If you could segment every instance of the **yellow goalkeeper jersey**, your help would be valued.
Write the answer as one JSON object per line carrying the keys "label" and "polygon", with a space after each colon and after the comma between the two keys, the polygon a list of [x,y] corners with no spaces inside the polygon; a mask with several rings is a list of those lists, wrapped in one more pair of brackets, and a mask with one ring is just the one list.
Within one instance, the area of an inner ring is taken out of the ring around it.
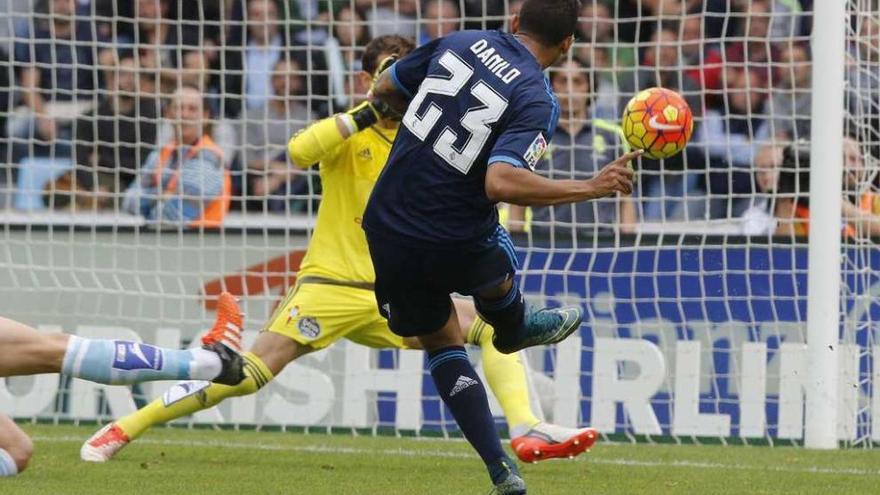
{"label": "yellow goalkeeper jersey", "polygon": [[364,232],[361,226],[362,216],[373,188],[388,159],[397,130],[379,128],[374,126],[351,136],[322,159],[319,168],[323,191],[315,228],[298,276],[318,276],[343,281],[374,283],[375,276]]}

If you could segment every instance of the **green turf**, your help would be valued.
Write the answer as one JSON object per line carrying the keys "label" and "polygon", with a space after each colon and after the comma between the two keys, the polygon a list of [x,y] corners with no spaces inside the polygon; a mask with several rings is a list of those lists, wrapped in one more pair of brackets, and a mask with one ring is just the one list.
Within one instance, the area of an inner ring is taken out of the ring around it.
{"label": "green turf", "polygon": [[[362,495],[485,494],[490,489],[483,467],[466,443],[458,441],[407,439],[204,430],[156,429],[123,451],[114,461],[100,466],[78,461],[79,445],[96,427],[26,425],[25,429],[36,439],[36,453],[30,469],[17,478],[0,481],[0,495],[148,494],[153,495],[293,494],[314,495],[331,494]],[[605,444],[575,461],[551,461],[522,467],[532,494],[558,495],[596,493],[681,493],[685,494],[766,493],[878,493],[880,487],[880,452],[861,450],[821,452],[792,448]]]}

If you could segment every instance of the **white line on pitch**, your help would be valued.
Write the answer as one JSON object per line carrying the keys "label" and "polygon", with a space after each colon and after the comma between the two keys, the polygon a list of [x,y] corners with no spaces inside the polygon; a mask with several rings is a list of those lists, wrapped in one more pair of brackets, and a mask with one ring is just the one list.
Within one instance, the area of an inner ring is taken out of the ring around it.
{"label": "white line on pitch", "polygon": [[[391,449],[374,449],[351,447],[333,447],[321,445],[305,445],[301,446],[194,440],[190,441],[148,439],[138,439],[137,444],[179,447],[215,447],[271,451],[379,456],[416,457],[429,457],[467,459],[473,459],[475,454],[437,450],[414,450],[401,448]],[[691,461],[649,461],[621,458],[598,458],[587,455],[574,459],[594,464],[630,467],[667,468],[684,468],[717,470],[764,471],[794,473],[871,476],[880,476],[880,470],[872,470],[852,468],[828,468],[812,466],[806,467],[759,466]],[[64,436],[36,436],[32,438],[38,442],[59,443],[79,443],[83,441],[82,437]]]}

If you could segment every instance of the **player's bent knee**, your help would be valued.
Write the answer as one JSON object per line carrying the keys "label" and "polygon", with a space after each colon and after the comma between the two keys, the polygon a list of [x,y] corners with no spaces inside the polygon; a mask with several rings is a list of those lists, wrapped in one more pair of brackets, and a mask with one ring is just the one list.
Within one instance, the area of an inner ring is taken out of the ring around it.
{"label": "player's bent knee", "polygon": [[34,447],[32,440],[25,435],[21,435],[15,444],[5,449],[15,463],[19,473],[23,472],[27,467],[33,455]]}
{"label": "player's bent knee", "polygon": [[19,340],[1,353],[0,358],[4,363],[0,366],[0,370],[10,375],[36,374],[43,373],[56,373],[61,371],[62,366],[69,338],[68,334],[44,334],[34,331],[28,334],[26,339]]}
{"label": "player's bent knee", "polygon": [[498,285],[481,291],[476,296],[475,300],[495,300],[503,298],[509,293],[513,284],[513,279],[508,279]]}

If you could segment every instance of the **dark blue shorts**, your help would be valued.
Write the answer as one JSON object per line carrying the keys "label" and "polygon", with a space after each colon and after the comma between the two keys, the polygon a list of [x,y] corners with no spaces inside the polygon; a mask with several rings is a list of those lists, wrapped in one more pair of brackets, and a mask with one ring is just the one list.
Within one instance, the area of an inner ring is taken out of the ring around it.
{"label": "dark blue shorts", "polygon": [[430,334],[442,328],[449,319],[452,303],[450,294],[455,293],[470,295],[495,286],[514,275],[517,262],[513,245],[506,231],[501,227],[483,243],[472,246],[455,248],[430,248],[409,246],[397,240],[367,231],[367,238],[376,276],[375,291],[379,311],[389,322],[389,326],[396,335],[411,337]]}

